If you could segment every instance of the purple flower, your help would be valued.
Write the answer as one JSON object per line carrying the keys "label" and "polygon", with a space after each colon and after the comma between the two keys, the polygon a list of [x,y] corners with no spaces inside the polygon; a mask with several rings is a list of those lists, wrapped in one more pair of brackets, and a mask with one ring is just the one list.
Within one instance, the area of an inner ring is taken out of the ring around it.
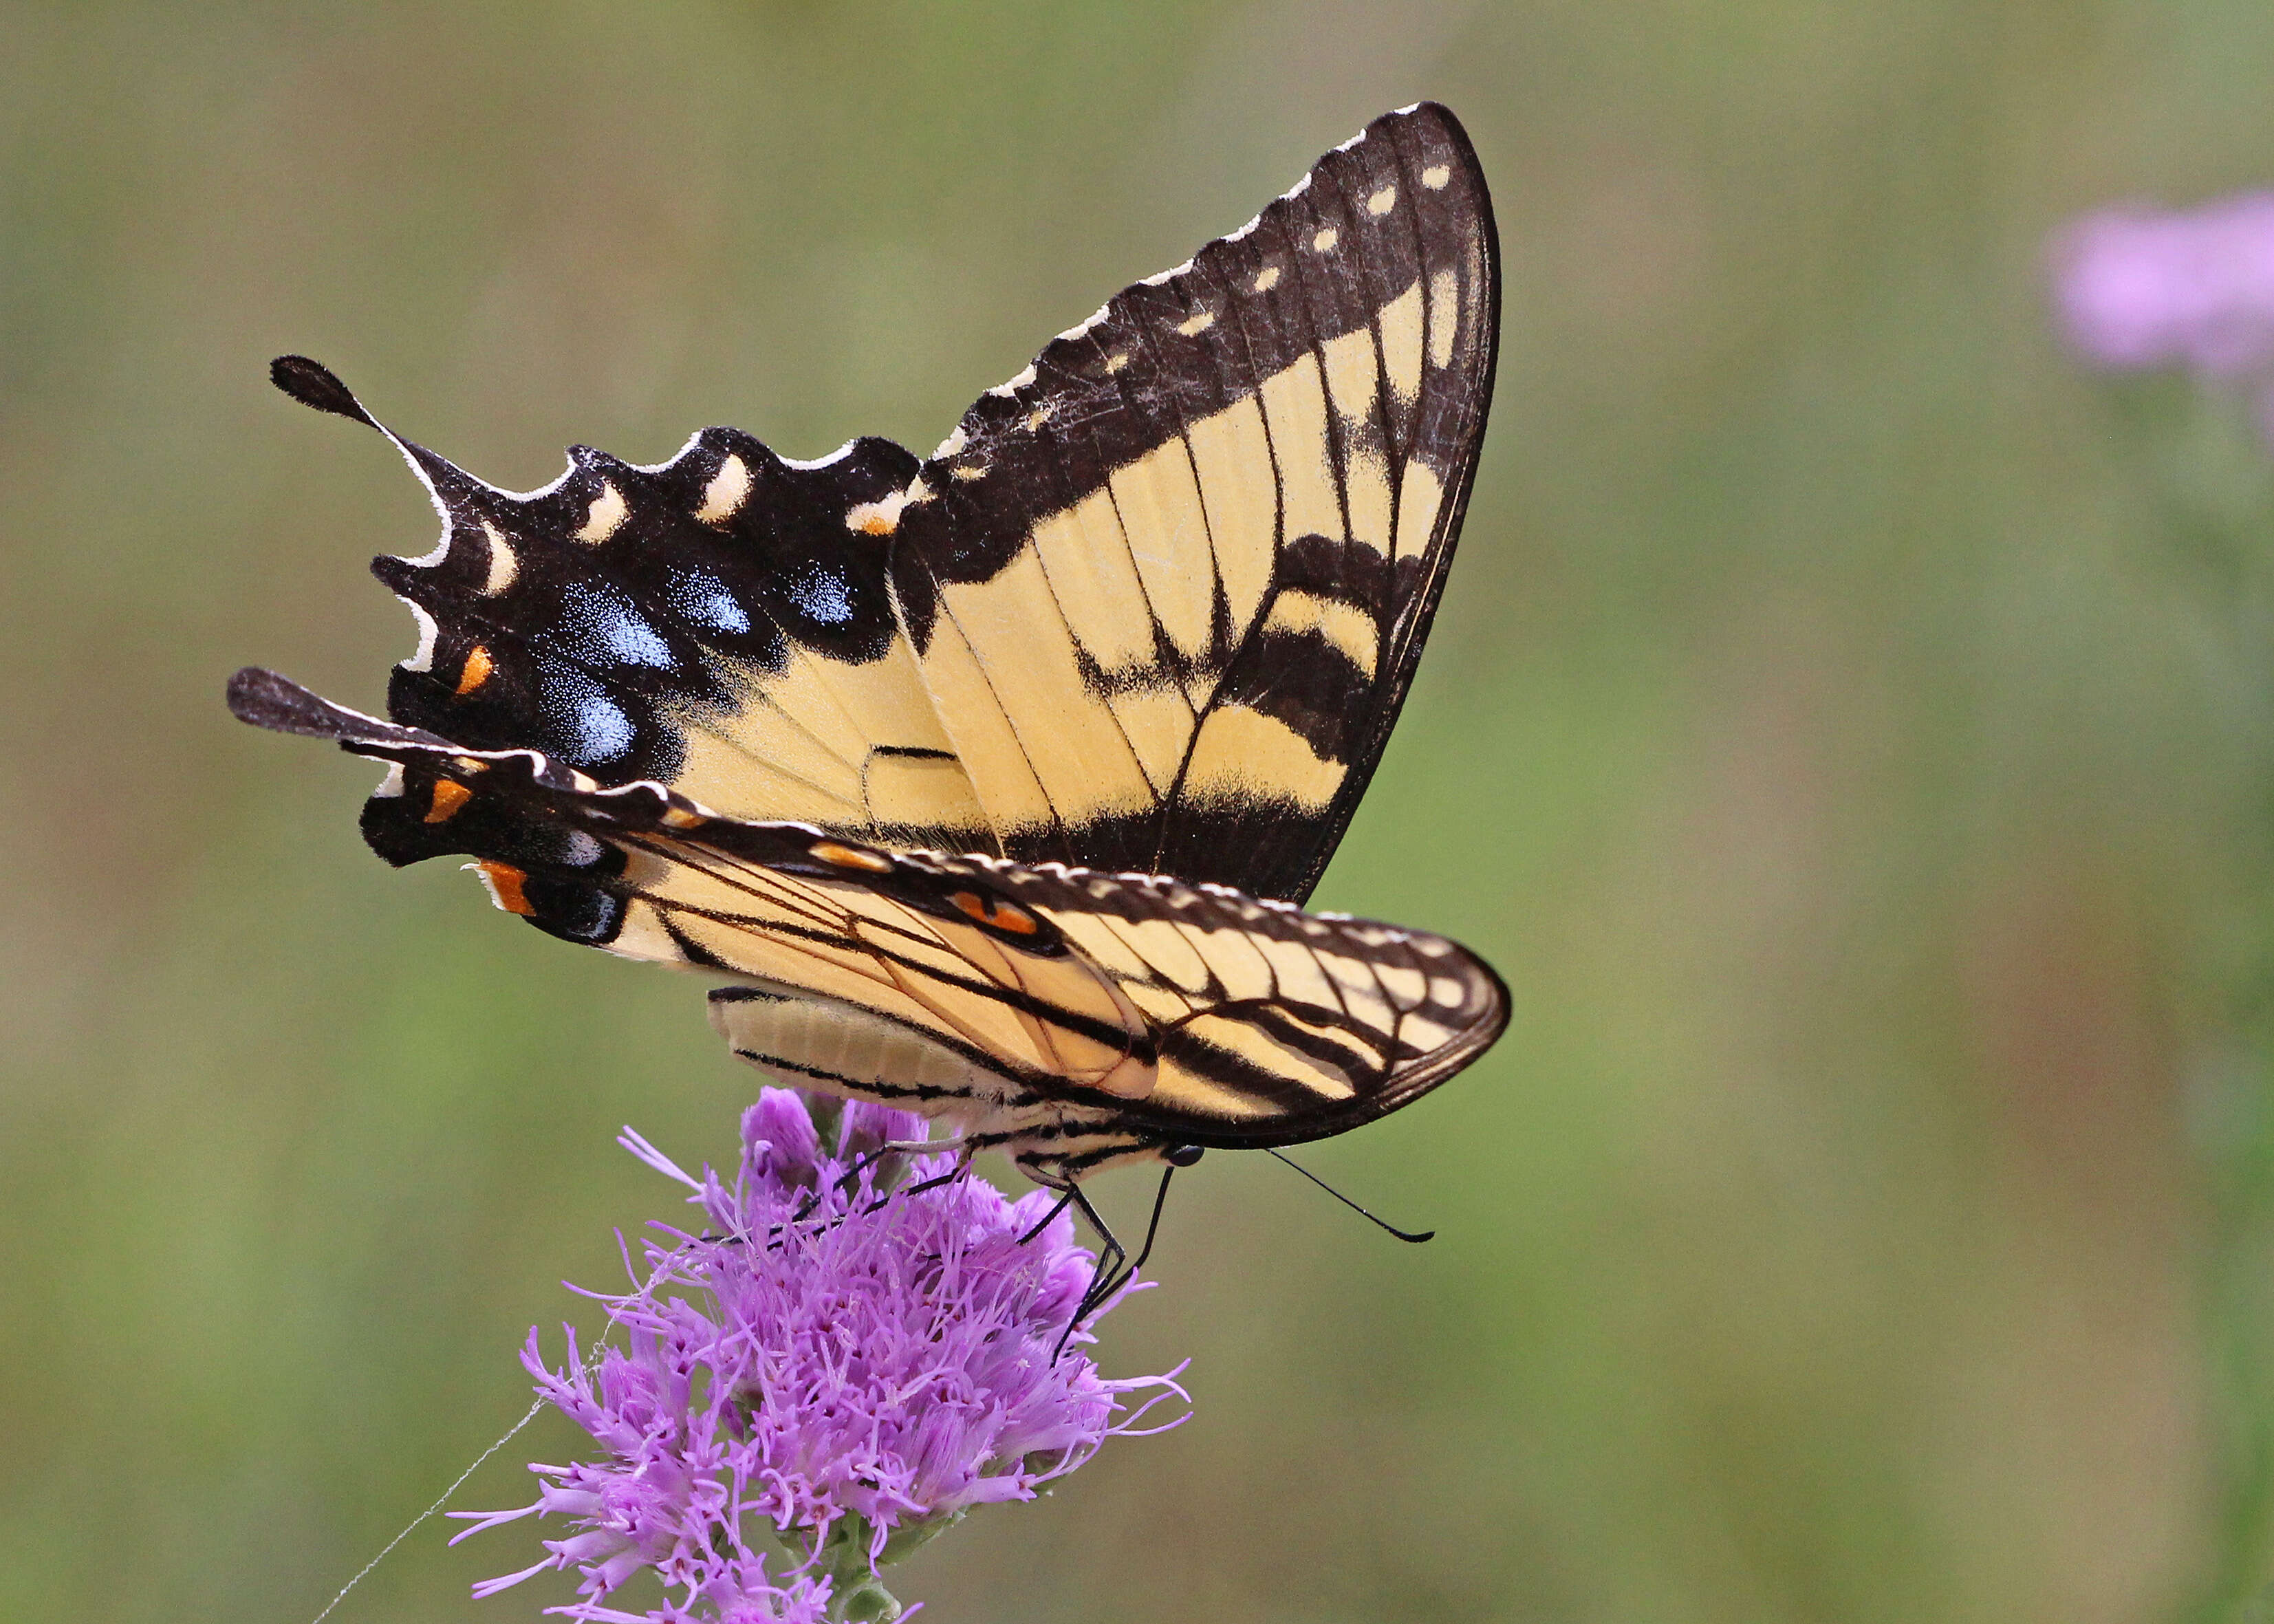
{"label": "purple flower", "polygon": [[2137,369],[2180,365],[2207,380],[2245,386],[2259,397],[2262,414],[2274,425],[2274,192],[2248,192],[2181,212],[2120,207],[2091,214],[2072,223],[2054,241],[2055,293],[2071,342],[2086,357],[2112,368]]}
{"label": "purple flower", "polygon": [[[543,1360],[534,1329],[522,1357],[541,1394],[602,1446],[599,1461],[531,1468],[545,1481],[534,1504],[476,1518],[459,1537],[531,1515],[563,1514],[578,1529],[533,1567],[476,1587],[490,1595],[548,1568],[578,1571],[580,1602],[554,1611],[584,1620],[628,1621],[891,1619],[901,1612],[875,1574],[982,1503],[1031,1498],[1179,1388],[1170,1375],[1106,1381],[1081,1349],[1093,1336],[1064,1332],[1096,1266],[1045,1190],[1013,1202],[974,1177],[914,1189],[953,1170],[951,1158],[875,1153],[883,1144],[921,1138],[926,1124],[916,1116],[772,1088],[743,1116],[742,1165],[731,1188],[709,1169],[698,1182],[628,1129],[622,1143],[651,1166],[689,1185],[706,1222],[704,1234],[654,1225],[668,1242],[645,1242],[646,1282],[603,1301],[629,1345],[581,1357],[573,1329],[558,1371]],[[601,1603],[642,1568],[652,1568],[676,1598],[648,1614],[622,1613]],[[1152,1392],[1125,1414],[1124,1395]]]}

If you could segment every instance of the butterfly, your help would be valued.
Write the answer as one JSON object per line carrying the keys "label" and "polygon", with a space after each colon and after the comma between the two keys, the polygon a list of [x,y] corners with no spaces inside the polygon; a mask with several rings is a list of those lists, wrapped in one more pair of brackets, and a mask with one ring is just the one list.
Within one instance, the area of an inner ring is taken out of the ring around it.
{"label": "butterfly", "polygon": [[366,840],[392,864],[467,854],[498,906],[561,937],[719,976],[709,1010],[733,1051],[779,1078],[945,1118],[964,1154],[999,1147],[1034,1180],[1063,1191],[1107,1164],[1308,1141],[1381,1117],[1474,1061],[1506,1025],[1506,989],[1481,959],[1443,936],[1300,908],[1350,820],[1406,692],[1451,559],[1486,419],[1497,338],[1496,237],[1475,153],[1451,113],[1426,102],[1379,118],[1239,230],[1118,294],[973,406],[929,459],[874,437],[801,462],[734,429],[705,429],[655,467],[575,447],[561,478],[525,495],[500,492],[382,425],[329,371],[300,357],[275,362],[274,381],[303,402],[379,429],[426,484],[445,529],[433,553],[373,565],[419,623],[419,648],[391,673],[386,720],[345,709],[258,667],[233,678],[228,703],[247,723],[335,741],[389,768],[361,816]]}

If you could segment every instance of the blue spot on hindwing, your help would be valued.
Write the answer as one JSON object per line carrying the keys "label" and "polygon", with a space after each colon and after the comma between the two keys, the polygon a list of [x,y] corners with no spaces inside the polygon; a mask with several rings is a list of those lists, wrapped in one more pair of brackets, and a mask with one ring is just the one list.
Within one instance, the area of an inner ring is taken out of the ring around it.
{"label": "blue spot on hindwing", "polygon": [[788,581],[787,590],[793,602],[810,619],[827,625],[841,625],[853,619],[854,608],[849,584],[842,573],[817,562],[806,562]]}
{"label": "blue spot on hindwing", "polygon": [[737,635],[748,633],[752,626],[748,613],[724,583],[715,576],[700,570],[686,570],[675,574],[668,591],[671,606],[689,622],[702,628]]}
{"label": "blue spot on hindwing", "polygon": [[553,752],[568,763],[590,768],[626,754],[635,740],[635,728],[629,716],[596,680],[582,670],[560,661],[544,660],[539,665],[540,689],[545,713],[561,742]]}
{"label": "blue spot on hindwing", "polygon": [[576,581],[562,589],[562,627],[580,641],[573,646],[580,656],[599,651],[617,663],[669,668],[675,664],[668,642],[640,614],[630,600],[609,587]]}

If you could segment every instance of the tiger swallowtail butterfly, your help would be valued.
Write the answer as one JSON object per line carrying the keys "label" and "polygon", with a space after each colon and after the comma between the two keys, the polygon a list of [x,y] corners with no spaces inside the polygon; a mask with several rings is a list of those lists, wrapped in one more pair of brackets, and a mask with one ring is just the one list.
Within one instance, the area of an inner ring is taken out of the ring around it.
{"label": "tiger swallowtail butterfly", "polygon": [[392,672],[385,722],[333,704],[266,670],[240,671],[228,694],[237,717],[390,763],[361,821],[368,842],[391,864],[465,853],[500,906],[559,936],[726,978],[710,995],[713,1023],[739,1056],[782,1078],[926,1113],[1058,1189],[1108,1162],[1309,1141],[1385,1115],[1471,1063],[1505,1026],[1506,991],[1487,965],[1442,936],[1300,909],[1350,819],[1410,683],[1453,550],[1487,415],[1497,336],[1496,245],[1486,187],[1466,135],[1446,109],[1425,103],[1380,118],[1240,229],[1118,294],[975,405],[928,460],[874,437],[799,462],[733,429],[705,429],[657,467],[575,447],[561,477],[527,495],[500,492],[380,425],[328,370],[297,357],[274,364],[285,392],[385,433],[427,486],[445,527],[433,553],[373,566],[418,620],[420,646]]}

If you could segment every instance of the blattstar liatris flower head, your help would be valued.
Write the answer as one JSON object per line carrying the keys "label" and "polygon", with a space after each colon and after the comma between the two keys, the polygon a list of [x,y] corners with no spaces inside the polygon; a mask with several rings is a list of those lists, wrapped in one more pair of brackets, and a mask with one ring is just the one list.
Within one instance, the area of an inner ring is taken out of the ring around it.
{"label": "blattstar liatris flower head", "polygon": [[[709,1169],[697,1180],[628,1130],[626,1147],[690,1189],[705,1222],[700,1234],[662,1225],[645,1246],[645,1282],[604,1301],[629,1345],[582,1357],[572,1331],[561,1365],[546,1364],[534,1330],[522,1357],[542,1395],[594,1437],[601,1458],[565,1466],[533,1465],[544,1485],[531,1506],[475,1516],[467,1534],[531,1515],[563,1515],[576,1527],[538,1563],[477,1588],[488,1595],[550,1568],[578,1572],[580,1602],[554,1612],[595,1622],[881,1619],[900,1613],[876,1573],[982,1503],[1023,1499],[1084,1462],[1109,1436],[1133,1433],[1153,1404],[1182,1393],[1170,1375],[1107,1381],[1087,1353],[1088,1325],[1059,1344],[1096,1265],[1047,1191],[1013,1202],[975,1177],[916,1188],[953,1171],[952,1160],[877,1150],[924,1133],[920,1116],[771,1088],[743,1117],[741,1163],[731,1185]],[[636,1615],[604,1605],[633,1574],[651,1567],[672,1596],[662,1609]]]}

